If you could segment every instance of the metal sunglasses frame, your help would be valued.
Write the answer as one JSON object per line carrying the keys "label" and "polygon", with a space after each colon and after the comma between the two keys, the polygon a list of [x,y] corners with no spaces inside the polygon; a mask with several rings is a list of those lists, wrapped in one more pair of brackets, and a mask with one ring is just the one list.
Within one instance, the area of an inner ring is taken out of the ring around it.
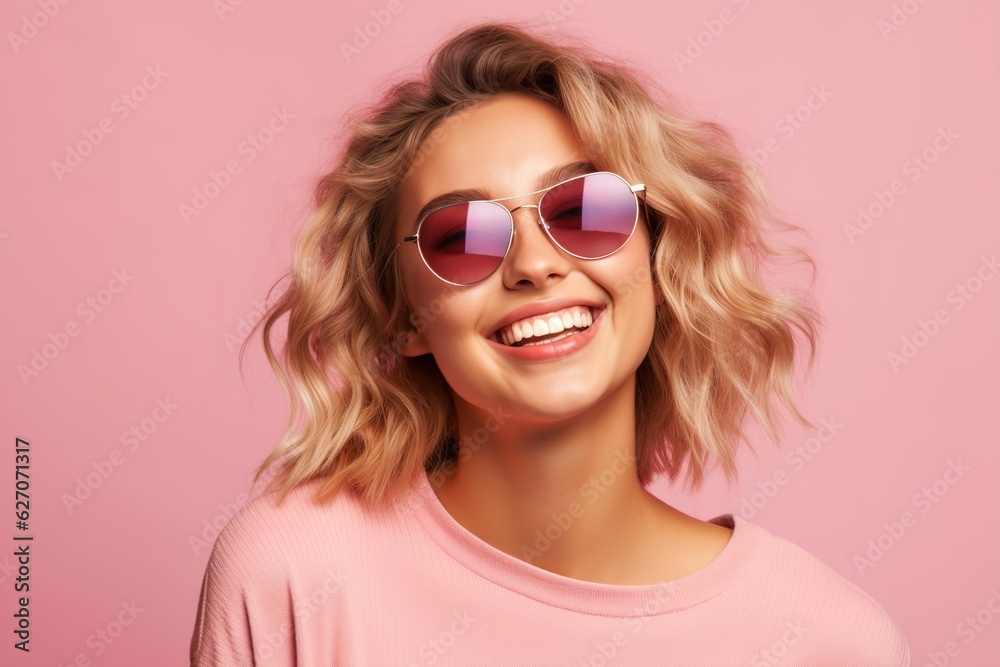
{"label": "metal sunglasses frame", "polygon": [[[613,172],[599,171],[579,175],[533,192],[489,200],[475,200],[446,204],[426,212],[420,219],[414,234],[407,236],[394,247],[394,252],[404,243],[411,242],[415,244],[421,259],[429,271],[439,279],[449,284],[459,286],[469,286],[479,283],[491,276],[502,264],[508,255],[516,233],[516,228],[513,213],[521,208],[534,208],[538,212],[537,221],[550,241],[560,250],[578,259],[595,260],[610,256],[625,246],[634,234],[638,222],[639,212],[640,192],[645,193],[645,184],[641,183],[632,185],[621,176]],[[607,174],[615,177],[630,189],[636,200],[636,216],[628,237],[617,249],[597,257],[584,257],[576,254],[563,247],[552,235],[549,225],[543,218],[539,207],[542,200],[549,191],[570,182],[600,174]],[[458,283],[448,280],[437,274],[427,261],[418,241],[423,222],[431,215],[440,210],[454,206],[467,205],[473,203],[494,203],[505,211],[510,221],[511,231],[508,245],[500,262],[490,273],[476,281],[469,283]],[[537,204],[525,204],[509,209],[499,202],[538,194],[542,192]],[[640,199],[644,208],[646,207],[645,196]]]}

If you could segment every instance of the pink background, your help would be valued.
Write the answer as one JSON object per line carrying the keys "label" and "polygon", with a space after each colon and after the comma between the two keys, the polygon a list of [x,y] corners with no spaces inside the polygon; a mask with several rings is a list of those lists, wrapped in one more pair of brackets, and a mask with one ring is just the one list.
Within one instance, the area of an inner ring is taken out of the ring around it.
{"label": "pink background", "polygon": [[[805,548],[880,601],[907,636],[916,665],[929,664],[929,653],[953,665],[998,664],[1000,621],[987,605],[1000,605],[997,517],[1000,280],[986,260],[998,255],[998,6],[981,2],[673,2],[490,2],[468,3],[400,0],[400,11],[348,62],[340,47],[389,3],[241,2],[220,15],[211,2],[71,2],[47,18],[42,3],[19,0],[0,4],[3,79],[0,244],[3,361],[0,564],[0,663],[22,665],[70,664],[81,654],[94,665],[185,664],[208,545],[191,544],[212,522],[221,523],[245,500],[248,476],[279,436],[287,406],[255,340],[242,379],[228,335],[240,339],[240,318],[252,321],[266,289],[288,264],[291,236],[303,218],[311,183],[329,163],[342,116],[398,69],[420,67],[429,48],[455,28],[479,18],[549,18],[650,69],[694,111],[727,123],[747,150],[772,148],[761,170],[780,209],[809,231],[820,274],[815,293],[828,323],[816,368],[804,388],[803,409],[817,423],[831,419],[837,431],[806,460],[788,457],[818,434],[787,428],[780,451],[758,436],[759,464],[744,451],[742,488],[729,493],[718,475],[699,496],[684,499],[659,483],[657,493],[702,519],[734,511]],[[18,435],[31,441],[32,637],[30,656],[13,649],[13,444]],[[240,169],[188,223],[179,211],[231,161]],[[70,512],[64,501],[89,474],[110,465],[113,472]],[[132,601],[142,610],[110,646],[96,639]],[[46,368],[24,381],[18,370],[73,324],[61,348],[50,345]],[[852,243],[844,228],[891,195],[894,199]],[[70,172],[57,175],[53,165],[80,143],[87,154]],[[915,356],[894,370],[887,356],[902,351],[904,337],[919,344]],[[862,572],[854,561],[881,540],[885,555]],[[916,519],[893,538],[887,528],[906,512]],[[970,634],[960,624],[978,612],[986,625]],[[253,134],[267,142],[252,158],[244,143]],[[277,107],[292,118],[266,130]],[[679,67],[673,55],[689,48],[695,57]],[[957,462],[967,469],[958,479],[945,472]],[[157,410],[157,400],[173,404],[169,416]],[[970,299],[956,297],[958,285],[968,285]],[[122,439],[134,427],[144,440]],[[927,487],[934,503],[915,497]],[[926,153],[925,171],[912,160]]]}

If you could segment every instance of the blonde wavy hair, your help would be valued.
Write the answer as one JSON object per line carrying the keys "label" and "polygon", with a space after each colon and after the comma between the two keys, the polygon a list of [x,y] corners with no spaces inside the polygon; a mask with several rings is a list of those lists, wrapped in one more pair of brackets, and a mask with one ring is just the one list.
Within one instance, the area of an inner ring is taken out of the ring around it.
{"label": "blonde wavy hair", "polygon": [[[821,319],[807,297],[765,288],[760,269],[766,261],[793,257],[816,268],[808,253],[795,246],[772,247],[764,238],[766,224],[802,230],[777,218],[755,169],[743,160],[733,138],[720,124],[683,114],[671,97],[641,72],[599,54],[577,39],[542,34],[524,23],[486,23],[464,29],[437,48],[422,76],[396,82],[349,123],[351,129],[335,167],[315,187],[315,206],[298,236],[285,289],[250,333],[262,326],[264,351],[292,405],[289,420],[279,443],[255,471],[254,484],[270,470],[265,492],[278,491],[280,504],[295,487],[321,477],[313,498],[318,504],[331,500],[346,482],[370,503],[390,502],[404,492],[420,465],[431,478],[455,463],[457,418],[448,387],[432,356],[401,357],[398,334],[418,323],[408,311],[392,251],[400,185],[407,173],[434,147],[436,126],[444,119],[503,92],[522,92],[553,104],[567,116],[595,165],[646,185],[645,203],[651,242],[651,274],[667,300],[659,309],[651,346],[636,375],[636,466],[643,486],[662,472],[675,482],[686,468],[689,489],[700,488],[712,457],[721,466],[729,483],[738,478],[734,454],[749,412],[776,442],[771,396],[774,390],[803,426],[813,426],[796,408],[792,385],[797,330],[808,344],[811,371]],[[287,312],[287,338],[280,353],[273,350],[272,329]]]}

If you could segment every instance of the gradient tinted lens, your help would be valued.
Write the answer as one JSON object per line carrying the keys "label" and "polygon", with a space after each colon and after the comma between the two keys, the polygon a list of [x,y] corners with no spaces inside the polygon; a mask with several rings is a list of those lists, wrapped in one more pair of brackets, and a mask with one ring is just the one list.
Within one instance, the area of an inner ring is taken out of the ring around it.
{"label": "gradient tinted lens", "polygon": [[447,206],[431,212],[424,220],[420,228],[419,241],[420,250],[429,267],[440,277],[453,283],[470,284],[480,281],[494,271],[501,263],[510,245],[512,231],[510,215],[501,204],[494,202],[471,202]]}
{"label": "gradient tinted lens", "polygon": [[637,199],[628,184],[622,178],[610,173],[594,173],[573,179],[555,187],[545,193],[539,203],[539,213],[548,225],[550,233],[557,243],[570,253],[586,258],[600,258],[621,248],[631,236],[637,220]]}

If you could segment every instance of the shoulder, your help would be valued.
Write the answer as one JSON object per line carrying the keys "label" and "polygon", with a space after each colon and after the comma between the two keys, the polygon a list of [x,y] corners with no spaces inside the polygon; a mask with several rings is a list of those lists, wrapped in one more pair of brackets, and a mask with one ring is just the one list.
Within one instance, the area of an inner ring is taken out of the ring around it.
{"label": "shoulder", "polygon": [[811,653],[818,664],[910,665],[910,656],[907,642],[885,609],[869,594],[791,540],[776,536],[761,526],[749,523],[736,516],[737,527],[754,532],[758,540],[756,555],[751,564],[752,577],[760,588],[761,602],[772,607],[768,612],[791,620],[796,640],[802,639],[802,649]]}
{"label": "shoulder", "polygon": [[319,483],[311,482],[295,487],[279,504],[277,492],[266,493],[250,500],[232,516],[219,532],[209,557],[208,570],[237,581],[279,585],[288,578],[291,572],[302,575],[332,562],[343,562],[351,556],[346,550],[350,542],[343,537],[344,526],[356,525],[357,515],[363,511],[355,496],[345,488],[326,504],[316,504],[313,497]]}
{"label": "shoulder", "polygon": [[245,603],[267,600],[271,595],[280,595],[282,599],[301,591],[330,586],[330,581],[341,582],[340,573],[354,568],[363,557],[364,549],[358,535],[369,522],[365,517],[367,510],[353,492],[345,488],[327,503],[317,504],[313,497],[320,484],[313,482],[294,488],[279,504],[277,492],[260,495],[249,501],[232,516],[219,532],[206,565],[206,580],[215,582],[217,595],[233,600],[239,598]]}
{"label": "shoulder", "polygon": [[219,532],[211,551],[202,582],[190,651],[191,665],[235,665],[252,663],[266,652],[273,660],[267,664],[294,664],[295,633],[307,630],[298,623],[289,625],[293,615],[303,621],[302,610],[307,610],[316,623],[332,628],[343,606],[342,600],[351,581],[345,573],[354,569],[357,558],[349,547],[351,540],[343,538],[337,529],[357,511],[356,502],[346,493],[338,493],[332,502],[324,506],[316,505],[312,499],[316,484],[305,484],[291,491],[280,504],[274,492],[253,498],[233,515]]}

